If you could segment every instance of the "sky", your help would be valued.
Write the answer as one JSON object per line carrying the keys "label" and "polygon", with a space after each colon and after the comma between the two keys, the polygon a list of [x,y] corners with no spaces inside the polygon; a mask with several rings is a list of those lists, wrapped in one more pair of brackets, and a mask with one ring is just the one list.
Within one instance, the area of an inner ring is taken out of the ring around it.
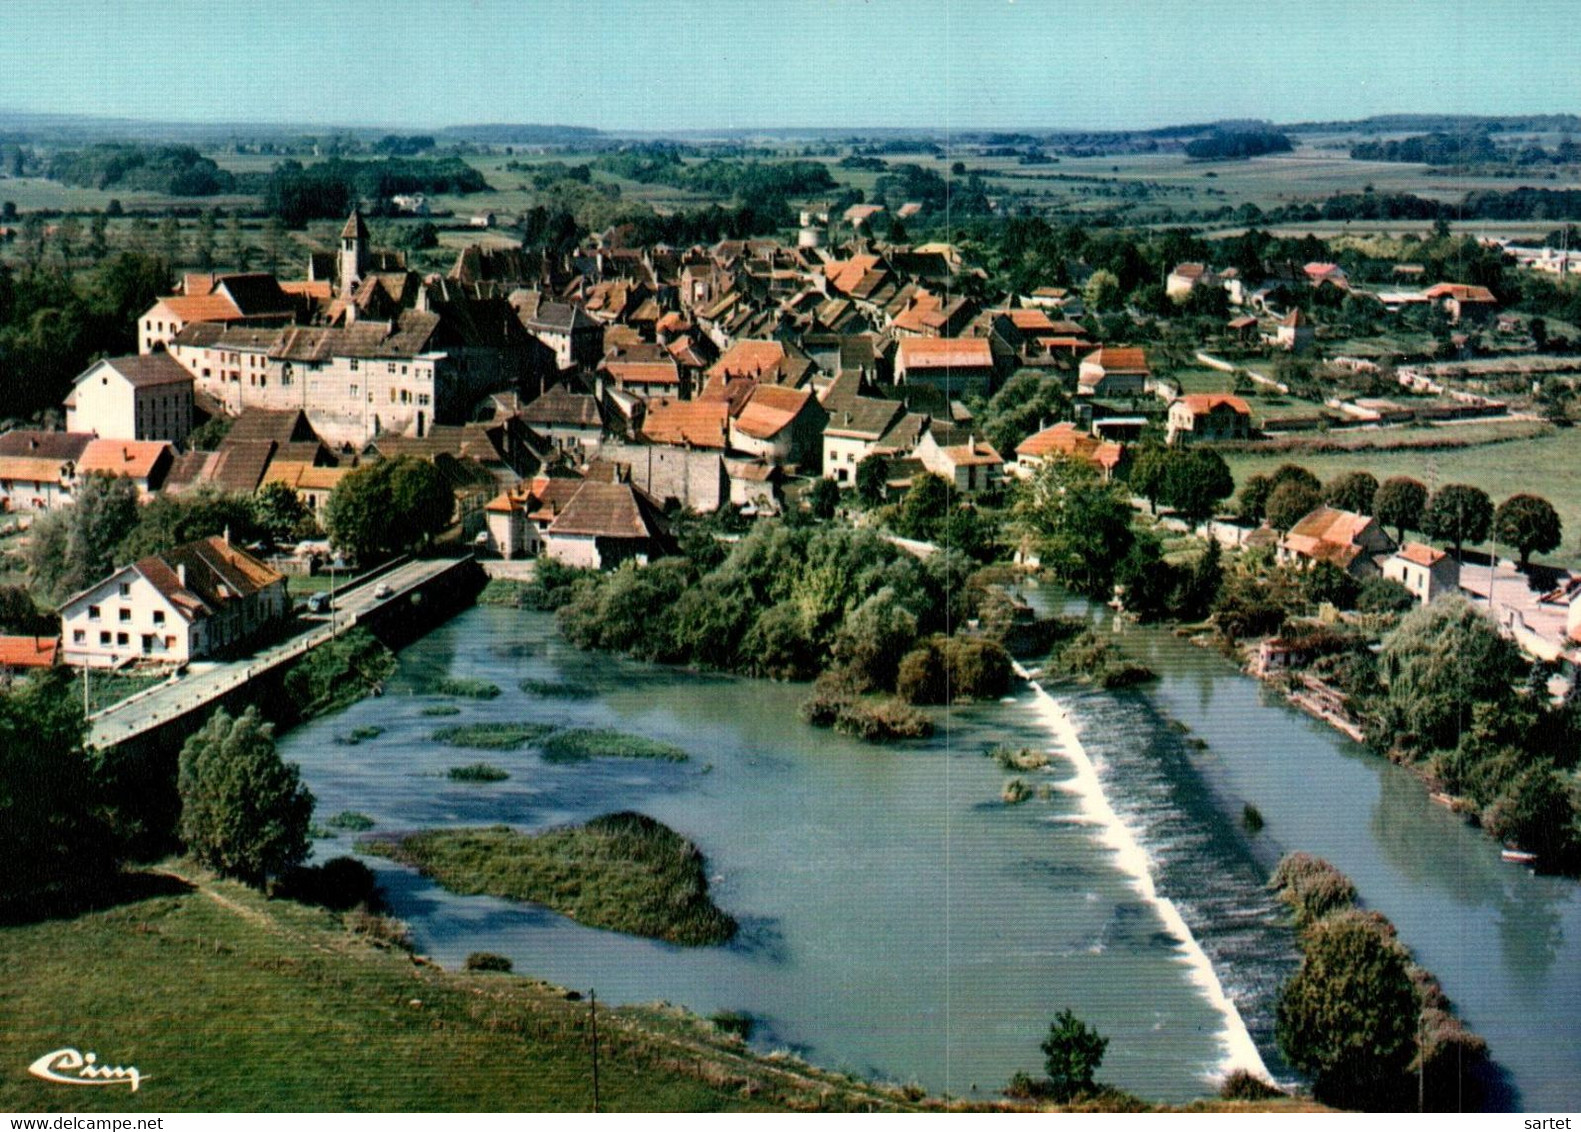
{"label": "sky", "polygon": [[1577,0],[839,0],[81,0],[0,0],[0,109],[189,122],[263,122],[421,129],[480,122],[549,123],[644,131],[782,127],[1037,128],[1135,128],[1227,118],[1261,118],[1281,122],[1349,119],[1383,112],[1530,113],[1581,111],[1581,55],[1569,42]]}

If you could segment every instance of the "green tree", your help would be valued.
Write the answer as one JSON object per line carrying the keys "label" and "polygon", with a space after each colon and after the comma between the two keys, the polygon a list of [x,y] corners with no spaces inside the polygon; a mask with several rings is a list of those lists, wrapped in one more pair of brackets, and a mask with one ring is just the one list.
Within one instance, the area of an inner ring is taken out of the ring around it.
{"label": "green tree", "polygon": [[940,525],[949,513],[951,502],[951,487],[943,477],[930,473],[922,473],[914,478],[902,502],[894,523],[896,532],[907,539],[930,540],[937,535]]}
{"label": "green tree", "polygon": [[1387,686],[1387,708],[1401,738],[1441,749],[1454,748],[1471,718],[1471,705],[1510,705],[1515,684],[1526,672],[1517,647],[1500,633],[1494,623],[1461,598],[1444,598],[1410,612],[1384,641],[1379,658],[1380,673]]}
{"label": "green tree", "polygon": [[1100,312],[1112,310],[1118,305],[1122,295],[1120,280],[1113,272],[1106,270],[1098,270],[1093,273],[1083,288],[1083,297],[1085,308],[1092,312]]}
{"label": "green tree", "polygon": [[272,481],[262,485],[251,500],[253,523],[276,542],[284,542],[296,537],[312,524],[312,514],[296,491],[282,482]]}
{"label": "green tree", "polygon": [[150,555],[160,554],[194,540],[228,534],[234,541],[249,542],[259,534],[249,497],[234,493],[224,493],[205,487],[195,492],[185,493],[180,496],[158,495],[142,507],[134,527],[126,535],[118,552],[122,561],[130,561]]}
{"label": "green tree", "polygon": [[1248,477],[1242,485],[1238,497],[1237,511],[1240,518],[1247,521],[1260,522],[1265,518],[1268,498],[1274,486],[1270,477],[1260,474],[1255,474]]}
{"label": "green tree", "polygon": [[1430,538],[1451,544],[1458,559],[1465,543],[1477,544],[1485,540],[1490,532],[1493,519],[1493,506],[1486,492],[1471,485],[1449,484],[1434,493],[1428,503],[1421,520],[1423,533]]}
{"label": "green tree", "polygon": [[245,234],[241,217],[239,212],[233,212],[229,219],[227,231],[228,238],[227,249],[227,258],[233,269],[239,272],[249,271],[251,266],[251,249]]}
{"label": "green tree", "polygon": [[178,759],[178,791],[182,804],[179,833],[191,856],[222,873],[258,887],[266,877],[302,862],[309,848],[308,833],[314,802],[312,794],[301,784],[298,766],[282,762],[276,750],[272,725],[263,721],[255,708],[235,718],[218,708],[203,728],[187,740]]}
{"label": "green tree", "polygon": [[1321,496],[1317,489],[1303,482],[1292,480],[1280,484],[1271,491],[1266,504],[1266,516],[1268,524],[1277,531],[1287,532],[1306,515],[1321,505]]}
{"label": "green tree", "polygon": [[63,672],[54,672],[27,680],[0,694],[0,921],[39,916],[53,910],[52,906],[89,893],[108,878],[114,862],[110,837],[96,814],[97,795],[92,770],[83,748],[85,726],[79,699]]}
{"label": "green tree", "polygon": [[202,212],[198,219],[196,227],[194,255],[197,266],[204,271],[214,270],[216,259],[218,220],[214,211],[210,209]]}
{"label": "green tree", "polygon": [[345,476],[332,493],[324,520],[331,543],[364,561],[372,561],[415,548],[433,538],[449,525],[454,509],[454,495],[437,469],[430,463],[414,457],[403,456],[364,465]]}
{"label": "green tree", "polygon": [[1234,489],[1234,480],[1224,459],[1210,448],[1193,447],[1167,450],[1161,500],[1189,520],[1200,521],[1213,515],[1219,504],[1229,497]]}
{"label": "green tree", "polygon": [[1148,501],[1151,513],[1156,514],[1158,505],[1165,493],[1171,450],[1157,444],[1146,444],[1137,451],[1125,479],[1133,492]]}
{"label": "green tree", "polygon": [[873,507],[884,504],[887,494],[888,462],[886,458],[875,453],[864,458],[856,465],[855,482],[857,496],[864,506]]}
{"label": "green tree", "polygon": [[1494,516],[1493,532],[1496,540],[1519,549],[1521,570],[1526,568],[1532,553],[1547,553],[1559,548],[1562,538],[1562,526],[1560,518],[1552,504],[1542,497],[1523,493],[1512,496],[1499,505]]}
{"label": "green tree", "polygon": [[1040,1047],[1044,1052],[1049,1094],[1054,1101],[1065,1103],[1095,1088],[1095,1073],[1101,1065],[1109,1040],[1075,1016],[1068,1008],[1056,1017]]}
{"label": "green tree", "polygon": [[130,478],[92,473],[82,478],[74,505],[50,512],[32,526],[29,550],[29,564],[35,589],[54,605],[113,572],[118,547],[138,521],[138,490]]}
{"label": "green tree", "polygon": [[1380,486],[1376,478],[1365,471],[1357,470],[1340,474],[1322,488],[1323,503],[1337,509],[1365,515],[1371,514],[1373,505]]}
{"label": "green tree", "polygon": [[821,520],[828,520],[834,517],[840,501],[840,491],[834,480],[827,478],[818,478],[809,494],[809,505],[813,516]]}
{"label": "green tree", "polygon": [[167,214],[161,221],[159,227],[159,247],[161,256],[168,265],[175,266],[183,261],[183,242],[179,220],[172,214]]}
{"label": "green tree", "polygon": [[1101,482],[1092,466],[1084,461],[1060,458],[1046,460],[1032,477],[1016,484],[1012,513],[1023,534],[1036,546],[1042,565],[1079,593],[1107,600],[1111,596],[1116,566],[1125,559],[1133,541],[1129,505],[1115,486]]}
{"label": "green tree", "polygon": [[108,239],[107,235],[108,219],[103,213],[99,212],[94,214],[90,222],[89,237],[87,252],[91,261],[96,265],[104,260],[108,253]]}
{"label": "green tree", "polygon": [[1379,487],[1374,497],[1371,512],[1381,524],[1396,528],[1396,542],[1403,542],[1406,530],[1420,530],[1428,498],[1427,488],[1420,482],[1405,475],[1386,479]]}
{"label": "green tree", "polygon": [[1276,1007],[1276,1041],[1290,1064],[1312,1077],[1314,1097],[1342,1108],[1369,1109],[1387,1105],[1413,1056],[1419,1006],[1405,950],[1370,916],[1354,911],[1340,911],[1316,921],[1306,930],[1301,965],[1281,990]]}

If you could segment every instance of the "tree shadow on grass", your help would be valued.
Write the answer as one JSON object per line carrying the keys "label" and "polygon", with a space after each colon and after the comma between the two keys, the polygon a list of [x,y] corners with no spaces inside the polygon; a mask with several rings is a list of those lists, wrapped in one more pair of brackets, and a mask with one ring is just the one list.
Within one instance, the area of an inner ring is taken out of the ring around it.
{"label": "tree shadow on grass", "polygon": [[51,920],[70,919],[92,912],[99,912],[160,897],[183,896],[195,890],[192,885],[173,875],[154,872],[133,871],[116,873],[98,878],[88,878],[73,886],[60,886],[0,901],[0,926],[18,926]]}

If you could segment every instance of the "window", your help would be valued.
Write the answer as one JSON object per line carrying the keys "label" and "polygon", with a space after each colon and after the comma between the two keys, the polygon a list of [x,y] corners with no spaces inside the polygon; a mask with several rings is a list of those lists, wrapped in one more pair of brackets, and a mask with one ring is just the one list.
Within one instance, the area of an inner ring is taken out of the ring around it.
{"label": "window", "polygon": [[109,631],[101,631],[99,634],[99,644],[102,646],[107,646],[110,644],[111,638]]}
{"label": "window", "polygon": [[125,598],[130,596],[131,588],[130,583],[123,582],[119,584],[118,588],[119,596]]}
{"label": "window", "polygon": [[118,621],[122,623],[129,623],[132,619],[131,610],[127,608],[120,608],[118,611]]}
{"label": "window", "polygon": [[81,644],[85,643],[86,637],[86,631],[79,629],[73,631],[73,643],[77,644]]}
{"label": "window", "polygon": [[359,359],[351,359],[349,362],[349,369],[354,372],[359,370]]}
{"label": "window", "polygon": [[165,614],[163,610],[154,610],[152,617],[153,624],[157,626],[165,624]]}
{"label": "window", "polygon": [[99,605],[90,605],[88,608],[88,616],[90,620],[99,620],[101,616],[101,610]]}
{"label": "window", "polygon": [[388,373],[394,375],[397,371],[397,364],[392,362],[388,364]]}
{"label": "window", "polygon": [[356,384],[351,384],[349,387],[350,396],[355,397],[359,395],[359,386]]}
{"label": "window", "polygon": [[125,632],[116,632],[116,644],[123,646],[129,644],[129,635]]}
{"label": "window", "polygon": [[425,393],[418,393],[418,405],[425,406],[429,405],[430,399],[429,395]]}

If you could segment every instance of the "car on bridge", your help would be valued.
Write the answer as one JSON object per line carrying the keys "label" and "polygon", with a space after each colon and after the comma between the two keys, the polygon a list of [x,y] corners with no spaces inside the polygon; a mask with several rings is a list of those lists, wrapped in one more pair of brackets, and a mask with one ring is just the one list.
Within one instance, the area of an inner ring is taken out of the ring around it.
{"label": "car on bridge", "polygon": [[383,600],[392,597],[394,592],[391,586],[387,583],[381,583],[374,592],[374,597],[379,600]]}

